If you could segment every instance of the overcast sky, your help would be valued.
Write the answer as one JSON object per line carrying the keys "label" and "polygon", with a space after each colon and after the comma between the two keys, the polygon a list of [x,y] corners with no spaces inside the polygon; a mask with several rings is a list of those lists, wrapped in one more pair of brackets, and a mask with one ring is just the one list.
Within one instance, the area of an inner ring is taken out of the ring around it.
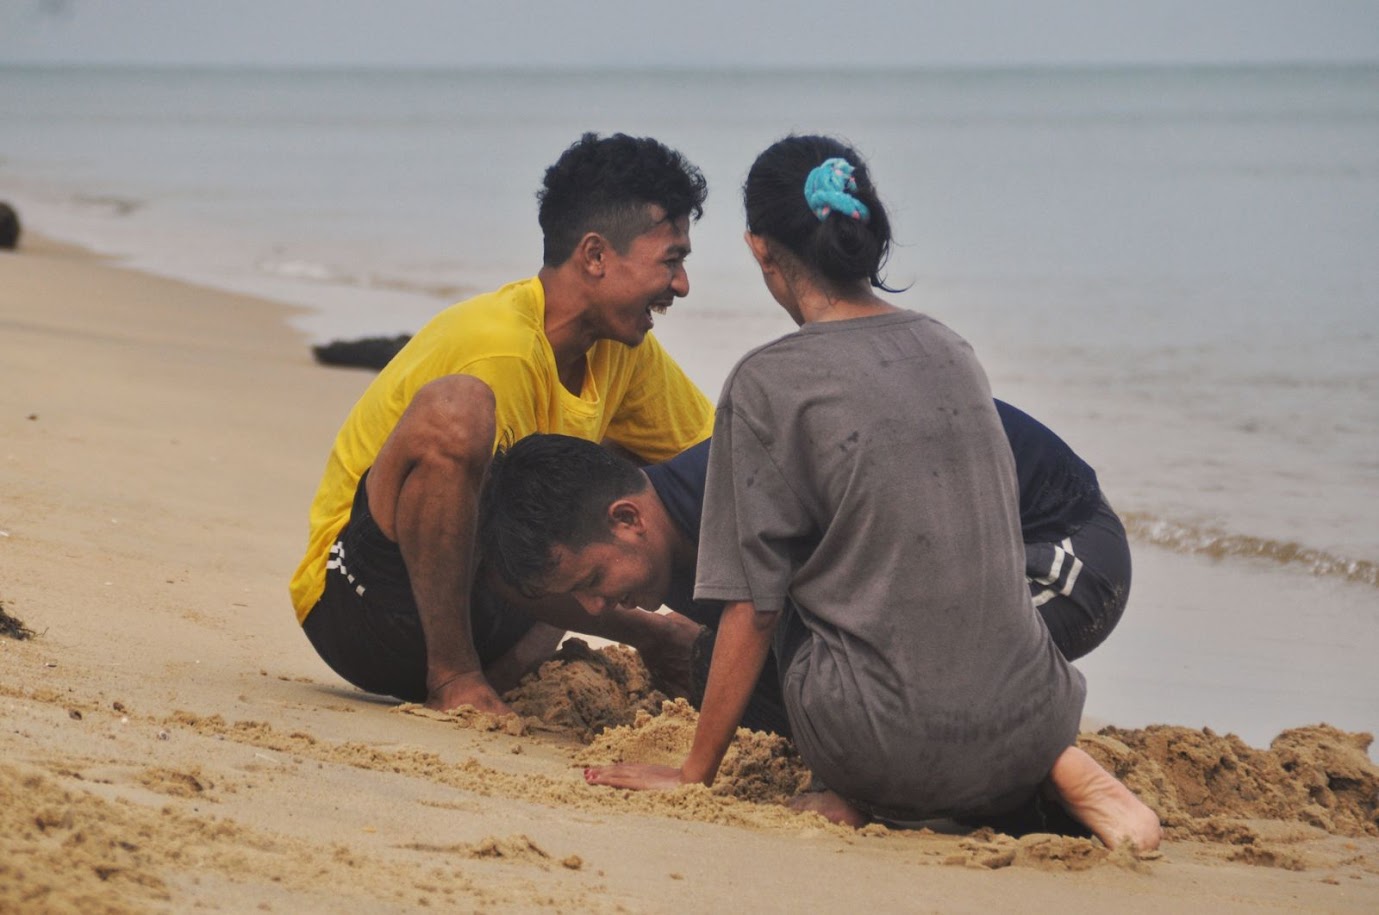
{"label": "overcast sky", "polygon": [[658,66],[691,67],[1038,65],[1312,62],[1379,62],[1379,0],[914,0],[660,0],[178,0],[0,0],[0,63],[94,63],[331,66],[512,67]]}

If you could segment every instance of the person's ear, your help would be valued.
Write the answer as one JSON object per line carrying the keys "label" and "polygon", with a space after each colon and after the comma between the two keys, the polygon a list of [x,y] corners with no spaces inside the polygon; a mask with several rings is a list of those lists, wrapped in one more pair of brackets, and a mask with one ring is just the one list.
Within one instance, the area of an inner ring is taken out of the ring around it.
{"label": "person's ear", "polygon": [[610,247],[608,241],[603,236],[596,232],[588,232],[580,240],[575,249],[574,255],[583,272],[591,276],[600,277],[605,275],[607,268],[607,255]]}
{"label": "person's ear", "polygon": [[775,269],[775,262],[767,239],[748,230],[744,234],[744,239],[763,272]]}
{"label": "person's ear", "polygon": [[610,530],[616,534],[621,530],[629,533],[638,534],[643,533],[645,526],[645,519],[639,507],[632,499],[617,499],[609,506],[608,515]]}

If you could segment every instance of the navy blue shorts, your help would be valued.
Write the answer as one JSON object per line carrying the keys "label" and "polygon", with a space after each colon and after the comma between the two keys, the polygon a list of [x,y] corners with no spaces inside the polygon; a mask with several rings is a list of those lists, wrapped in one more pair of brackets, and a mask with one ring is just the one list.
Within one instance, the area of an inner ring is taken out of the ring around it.
{"label": "navy blue shorts", "polygon": [[1029,543],[1025,545],[1027,578],[1033,600],[1059,650],[1069,660],[1080,658],[1101,644],[1120,620],[1128,600],[1131,578],[1131,559],[1127,536],[1120,520],[1103,497],[1097,510],[1083,526],[1057,543]]}
{"label": "navy blue shorts", "polygon": [[[398,545],[380,531],[370,512],[366,492],[367,472],[358,484],[350,518],[330,550],[323,595],[306,618],[302,628],[319,655],[337,674],[360,689],[409,701],[425,702],[427,663],[426,643],[409,576]],[[471,630],[478,655],[485,668],[506,652],[532,627],[534,620],[523,611],[509,606],[478,584],[471,594]]]}

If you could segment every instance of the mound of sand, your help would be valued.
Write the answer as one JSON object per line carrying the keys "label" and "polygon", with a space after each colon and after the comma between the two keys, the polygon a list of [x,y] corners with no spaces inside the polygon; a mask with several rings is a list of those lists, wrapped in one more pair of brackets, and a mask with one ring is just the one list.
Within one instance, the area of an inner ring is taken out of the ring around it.
{"label": "mound of sand", "polygon": [[505,696],[506,701],[522,717],[536,719],[548,728],[564,732],[586,743],[606,729],[632,724],[640,713],[656,714],[667,697],[653,686],[650,674],[634,650],[621,646],[608,646],[595,651],[582,639],[567,639],[552,658]]}
{"label": "mound of sand", "polygon": [[1348,733],[1323,724],[1283,731],[1266,750],[1252,748],[1234,735],[1162,725],[1132,731],[1111,727],[1080,739],[1080,745],[1154,809],[1173,836],[1203,835],[1213,817],[1299,821],[1333,834],[1379,836],[1379,771],[1366,752],[1373,739],[1368,733]]}

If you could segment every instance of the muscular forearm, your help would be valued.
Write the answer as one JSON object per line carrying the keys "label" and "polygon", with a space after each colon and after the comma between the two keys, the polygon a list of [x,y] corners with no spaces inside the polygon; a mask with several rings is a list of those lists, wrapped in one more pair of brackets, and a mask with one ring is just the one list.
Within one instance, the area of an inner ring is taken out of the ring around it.
{"label": "muscular forearm", "polygon": [[421,469],[414,470],[404,482],[398,499],[397,528],[398,543],[410,576],[427,649],[427,687],[433,693],[446,683],[462,676],[480,674],[480,662],[470,631],[469,606],[473,572],[474,498],[468,492],[453,501],[434,498]]}
{"label": "muscular forearm", "polygon": [[596,636],[640,648],[667,636],[669,624],[663,615],[644,611],[637,608],[613,607],[599,614],[590,614],[572,595],[560,594],[534,598],[524,596],[491,571],[484,576],[487,587],[493,590],[510,606],[520,608],[534,618],[548,625],[569,631]]}
{"label": "muscular forearm", "polygon": [[492,663],[485,667],[483,673],[495,691],[501,695],[518,686],[524,676],[535,670],[555,652],[565,633],[563,629],[536,622],[511,648]]}
{"label": "muscular forearm", "polygon": [[381,533],[398,544],[409,577],[426,646],[427,706],[447,709],[467,704],[500,714],[509,712],[483,676],[471,633],[470,602],[474,571],[478,495],[491,455],[495,432],[495,402],[493,391],[481,380],[467,375],[448,375],[422,385],[378,452],[366,478],[368,505]]}
{"label": "muscular forearm", "polygon": [[668,618],[664,615],[637,608],[616,607],[590,618],[593,622],[589,633],[641,649],[665,637],[674,627]]}
{"label": "muscular forearm", "polygon": [[780,613],[758,613],[750,602],[728,604],[721,617],[698,724],[691,750],[682,767],[683,781],[712,784],[725,753],[732,740],[766,660]]}

